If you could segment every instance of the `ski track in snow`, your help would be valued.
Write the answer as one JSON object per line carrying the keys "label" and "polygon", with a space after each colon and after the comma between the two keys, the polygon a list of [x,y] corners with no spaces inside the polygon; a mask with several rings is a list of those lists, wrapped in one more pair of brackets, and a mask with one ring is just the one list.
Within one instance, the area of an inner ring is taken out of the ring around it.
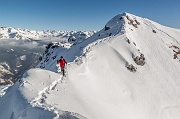
{"label": "ski track in snow", "polygon": [[[61,75],[60,74],[60,78],[51,83],[51,84],[43,89],[44,90],[39,91],[38,96],[32,101],[29,103],[33,106],[31,107],[39,107],[54,113],[56,116],[52,119],[56,119],[63,118],[61,119],[65,118],[69,118],[67,117],[66,116],[70,115],[74,117],[74,119],[76,119],[75,117],[83,119],[87,119],[86,118],[81,116],[81,115],[78,114],[73,112],[63,111],[62,112],[52,105],[46,103],[46,99],[48,96],[46,95],[49,95],[51,90],[55,90],[56,86],[60,83],[64,83],[62,82],[68,79],[68,73],[66,73],[66,78],[65,78]],[[55,79],[55,77],[54,77],[48,73],[51,77]],[[59,114],[59,112],[61,113],[63,114]],[[70,118],[72,117],[68,117]]]}
{"label": "ski track in snow", "polygon": [[[59,117],[58,110],[51,105],[47,104],[46,101],[47,95],[51,93],[48,92],[51,90],[55,90],[56,86],[60,83],[62,83],[63,79],[63,77],[64,76],[60,75],[60,78],[51,83],[51,84],[43,89],[44,90],[39,91],[38,96],[37,98],[36,98],[32,101],[29,103],[34,107],[39,107],[44,108],[44,109],[55,113],[57,115],[53,118],[55,119],[59,119]],[[52,75],[49,74],[49,75],[55,79]]]}

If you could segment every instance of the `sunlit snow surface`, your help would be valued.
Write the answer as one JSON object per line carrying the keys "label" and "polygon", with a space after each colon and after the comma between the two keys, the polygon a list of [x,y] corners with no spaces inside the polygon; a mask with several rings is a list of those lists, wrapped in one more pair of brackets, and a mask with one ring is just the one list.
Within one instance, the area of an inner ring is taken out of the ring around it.
{"label": "sunlit snow surface", "polygon": [[[180,72],[180,61],[178,52],[180,47],[180,30],[166,27],[149,20],[126,13],[127,14],[118,15],[108,22],[105,28],[95,34],[91,37],[69,48],[61,46],[55,49],[50,48],[48,51],[49,55],[42,58],[48,58],[42,60],[37,67],[26,72],[20,82],[8,88],[6,94],[0,98],[0,111],[0,118],[5,119],[75,119],[130,119],[180,119]],[[67,76],[65,77],[57,73],[56,64],[57,60],[52,58],[55,56],[59,59],[62,54],[68,62],[67,69]],[[137,65],[133,59],[141,54],[145,55],[145,66]],[[131,72],[126,67],[131,64],[137,68],[137,72]],[[43,62],[48,59],[48,62],[43,63]],[[39,68],[43,65],[43,69]]]}

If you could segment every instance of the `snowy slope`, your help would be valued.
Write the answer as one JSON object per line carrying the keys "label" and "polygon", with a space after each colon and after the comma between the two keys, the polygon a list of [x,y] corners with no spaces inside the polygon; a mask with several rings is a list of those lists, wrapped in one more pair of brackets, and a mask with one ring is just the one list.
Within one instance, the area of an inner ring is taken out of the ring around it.
{"label": "snowy slope", "polygon": [[[54,44],[48,48],[46,53],[37,67],[26,72],[20,82],[11,87],[7,90],[5,95],[0,98],[0,109],[5,109],[0,111],[0,118],[15,119],[64,119],[74,119],[78,118],[83,119],[164,119],[180,119],[180,77],[180,30],[166,27],[147,19],[136,16],[128,13],[124,13],[116,16],[107,23],[103,29],[87,39],[71,46],[65,45],[53,48]],[[62,54],[69,63],[67,67],[67,77],[62,77],[62,75],[56,73],[56,62],[60,57]],[[136,62],[142,55],[145,57]]]}

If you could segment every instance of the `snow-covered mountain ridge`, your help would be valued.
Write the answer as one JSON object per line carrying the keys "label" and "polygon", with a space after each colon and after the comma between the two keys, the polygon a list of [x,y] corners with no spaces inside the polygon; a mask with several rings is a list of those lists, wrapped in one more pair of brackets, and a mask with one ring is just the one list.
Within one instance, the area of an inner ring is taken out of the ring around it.
{"label": "snow-covered mountain ridge", "polygon": [[37,39],[56,37],[70,37],[74,36],[75,38],[79,38],[84,39],[88,37],[89,37],[95,33],[95,31],[64,31],[46,30],[40,31],[24,29],[19,28],[5,27],[1,27],[0,30],[0,39],[19,39],[17,40],[22,39]]}
{"label": "snow-covered mountain ridge", "polygon": [[[87,119],[179,119],[180,103],[180,77],[180,38],[180,30],[166,27],[150,20],[139,17],[128,13],[124,13],[116,16],[107,23],[103,29],[87,39],[80,42],[69,47],[65,47],[59,44],[57,48],[55,43],[51,44],[46,50],[46,52],[42,58],[42,60],[37,67],[26,72],[21,80],[21,83],[17,83],[8,89],[5,95],[0,98],[0,109],[4,108],[0,112],[0,118],[21,119],[69,119],[74,118]],[[62,54],[69,63],[67,66],[67,77],[64,77],[56,72],[56,62],[60,57]]]}
{"label": "snow-covered mountain ridge", "polygon": [[[8,27],[1,27],[0,30],[0,58],[1,56],[0,63],[0,85],[2,84],[6,84],[7,82],[6,81],[8,80],[15,81],[27,70],[38,63],[39,59],[39,56],[41,56],[43,51],[45,47],[44,46],[53,41],[60,42],[61,42],[61,44],[67,43],[76,44],[86,39],[91,36],[96,32],[94,31],[49,31],[51,30],[43,31],[39,31],[24,29]],[[32,63],[30,65],[29,61],[30,62]],[[7,65],[2,65],[2,64],[6,64]],[[5,67],[9,67],[8,69]]]}

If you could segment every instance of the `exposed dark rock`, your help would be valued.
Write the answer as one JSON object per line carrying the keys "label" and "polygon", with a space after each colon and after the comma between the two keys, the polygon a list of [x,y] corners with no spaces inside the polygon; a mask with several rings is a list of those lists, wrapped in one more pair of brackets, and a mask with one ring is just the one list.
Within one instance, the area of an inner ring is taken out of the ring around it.
{"label": "exposed dark rock", "polygon": [[143,66],[145,63],[145,58],[143,54],[141,54],[141,55],[136,57],[134,60],[137,65],[139,65]]}
{"label": "exposed dark rock", "polygon": [[105,31],[110,29],[110,27],[107,27],[105,24]]}
{"label": "exposed dark rock", "polygon": [[111,36],[113,34],[111,33],[108,35]]}
{"label": "exposed dark rock", "polygon": [[57,57],[55,56],[51,58],[53,59],[53,60]]}
{"label": "exposed dark rock", "polygon": [[138,28],[137,24],[133,24],[135,23],[131,24],[136,28]]}
{"label": "exposed dark rock", "polygon": [[155,32],[157,31],[153,30],[152,29],[153,33],[157,33]]}
{"label": "exposed dark rock", "polygon": [[71,36],[68,38],[68,42],[76,41],[76,40],[75,36]]}
{"label": "exposed dark rock", "polygon": [[39,58],[40,62],[42,60],[42,56],[40,56]]}
{"label": "exposed dark rock", "polygon": [[137,70],[137,68],[131,64],[127,66],[127,69],[132,72],[136,72]]}
{"label": "exposed dark rock", "polygon": [[120,20],[123,20],[123,17],[121,15]]}
{"label": "exposed dark rock", "polygon": [[140,25],[140,21],[139,23],[136,19],[135,22],[137,23],[135,24]]}

